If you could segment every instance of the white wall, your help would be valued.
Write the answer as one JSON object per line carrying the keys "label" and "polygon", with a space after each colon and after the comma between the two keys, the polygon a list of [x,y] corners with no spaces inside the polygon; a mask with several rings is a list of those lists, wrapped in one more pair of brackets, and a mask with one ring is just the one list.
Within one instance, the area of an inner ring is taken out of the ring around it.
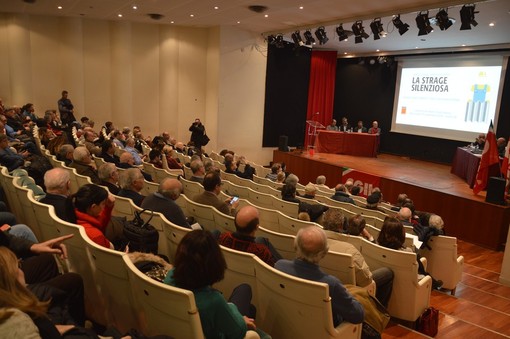
{"label": "white wall", "polygon": [[186,28],[164,25],[72,18],[0,14],[0,96],[6,105],[22,105],[28,102],[35,103],[36,113],[41,117],[46,109],[54,109],[63,89],[68,90],[78,118],[84,115],[95,120],[99,126],[109,119],[118,127],[140,125],[146,136],[166,131],[184,141],[189,140],[188,126],[197,116],[204,122],[211,140],[208,150],[231,149],[265,165],[272,159],[272,149],[262,149],[262,140],[266,62],[264,42],[258,35],[229,27],[219,27],[208,29]]}

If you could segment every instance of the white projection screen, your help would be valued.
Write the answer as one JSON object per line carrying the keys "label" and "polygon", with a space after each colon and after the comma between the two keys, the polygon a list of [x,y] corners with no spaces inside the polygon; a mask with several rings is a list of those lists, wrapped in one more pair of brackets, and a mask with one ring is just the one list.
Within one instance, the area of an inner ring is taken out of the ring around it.
{"label": "white projection screen", "polygon": [[466,56],[461,55],[417,57],[403,57],[398,59],[398,70],[391,131],[401,133],[462,141],[473,141],[479,133],[487,133],[491,119],[496,129],[507,61],[507,56],[478,54]]}

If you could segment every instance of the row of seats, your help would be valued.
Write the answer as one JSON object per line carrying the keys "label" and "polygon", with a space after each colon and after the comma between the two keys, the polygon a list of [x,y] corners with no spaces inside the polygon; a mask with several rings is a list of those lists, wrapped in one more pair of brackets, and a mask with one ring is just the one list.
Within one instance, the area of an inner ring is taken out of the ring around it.
{"label": "row of seats", "polygon": [[[46,239],[72,233],[74,237],[66,241],[69,255],[67,266],[70,271],[80,273],[84,278],[87,314],[98,322],[111,324],[123,331],[134,327],[149,335],[162,333],[181,338],[203,338],[200,321],[192,292],[161,284],[147,277],[137,270],[126,254],[99,246],[89,240],[82,227],[65,222],[56,217],[53,207],[31,200],[31,191],[19,187],[21,200],[27,200],[32,207],[42,239]],[[332,327],[332,316],[327,284],[316,283],[289,276],[270,267],[252,255],[222,248],[229,263],[229,269],[224,283],[230,288],[235,281],[232,277],[238,267],[246,272],[247,266],[238,262],[240,257],[249,256],[250,266],[256,281],[252,283],[255,291],[254,301],[258,307],[257,325],[278,338],[294,338],[299,334],[307,333],[318,338],[328,338],[337,337],[360,338],[360,326],[345,323],[336,328]],[[181,237],[190,230],[180,228],[167,221],[158,212],[156,220],[152,219],[151,224],[158,219],[167,222],[162,228],[166,240],[172,239],[172,248],[165,251],[172,258],[177,244],[175,232],[170,231],[171,228],[182,231]],[[274,310],[286,310],[276,315]],[[122,209],[114,214],[122,215]]]}

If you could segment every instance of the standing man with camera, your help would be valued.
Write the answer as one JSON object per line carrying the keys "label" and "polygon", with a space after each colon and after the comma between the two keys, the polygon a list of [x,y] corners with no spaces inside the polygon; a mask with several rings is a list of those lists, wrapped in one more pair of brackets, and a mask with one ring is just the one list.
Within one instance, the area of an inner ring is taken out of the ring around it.
{"label": "standing man with camera", "polygon": [[63,89],[61,99],[58,100],[58,107],[62,124],[69,125],[73,122],[77,120],[74,116],[74,106],[71,101],[68,97],[68,91],[64,90]]}
{"label": "standing man with camera", "polygon": [[204,141],[205,135],[205,127],[201,122],[199,118],[196,118],[194,122],[192,124],[189,129],[190,132],[192,132],[191,136],[190,141],[193,142],[195,148],[197,152],[202,152],[202,146],[206,144]]}

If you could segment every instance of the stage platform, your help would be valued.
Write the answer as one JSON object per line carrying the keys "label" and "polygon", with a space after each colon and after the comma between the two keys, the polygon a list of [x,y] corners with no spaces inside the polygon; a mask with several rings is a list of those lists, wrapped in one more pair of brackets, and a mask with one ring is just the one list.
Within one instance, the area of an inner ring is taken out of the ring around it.
{"label": "stage platform", "polygon": [[286,162],[288,171],[296,174],[300,179],[300,183],[315,182],[316,177],[322,174],[326,176],[328,186],[333,187],[341,181],[343,171],[347,168],[368,174],[379,178],[379,185],[385,200],[394,203],[399,193],[405,193],[413,200],[417,210],[432,212],[441,216],[445,222],[445,228],[448,235],[494,250],[502,250],[505,243],[510,221],[510,207],[491,204],[485,202],[485,191],[476,196],[467,183],[462,179],[449,172],[452,166],[410,159],[391,155],[379,154],[377,158],[360,157],[322,153],[316,153],[312,156],[307,152],[283,152],[275,150],[273,156],[273,162]]}

